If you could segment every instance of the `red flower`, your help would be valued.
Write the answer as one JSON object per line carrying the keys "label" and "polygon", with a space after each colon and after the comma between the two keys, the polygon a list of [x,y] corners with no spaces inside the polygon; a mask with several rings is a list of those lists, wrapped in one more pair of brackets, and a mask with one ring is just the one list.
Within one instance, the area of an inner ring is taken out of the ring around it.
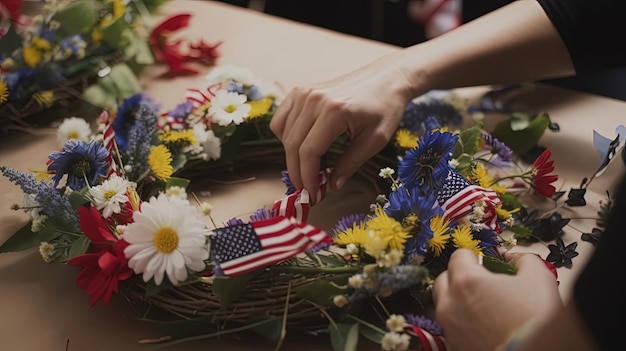
{"label": "red flower", "polygon": [[[210,45],[201,40],[198,44],[185,47],[182,40],[172,41],[168,40],[170,34],[188,27],[192,15],[187,13],[172,16],[167,18],[154,28],[150,35],[149,42],[156,59],[168,65],[169,69],[169,74],[195,74],[199,72],[185,64],[190,60],[200,60],[212,65],[218,56],[217,48],[221,43]],[[187,49],[188,53],[183,52]]]}
{"label": "red flower", "polygon": [[535,161],[532,166],[532,170],[533,178],[532,185],[536,192],[546,197],[550,198],[554,195],[556,188],[551,183],[555,182],[558,178],[558,175],[550,174],[554,169],[554,161],[549,159],[551,155],[551,150],[545,150]]}
{"label": "red flower", "polygon": [[108,304],[113,293],[118,291],[119,282],[128,279],[134,273],[128,266],[128,261],[124,254],[124,249],[129,245],[126,241],[117,239],[110,229],[106,221],[95,207],[91,205],[90,209],[82,206],[79,210],[79,214],[81,229],[90,240],[98,251],[74,257],[68,261],[68,265],[82,267],[77,277],[76,282],[77,287],[86,290],[88,295],[92,297],[90,305],[93,306],[99,299],[105,304]]}

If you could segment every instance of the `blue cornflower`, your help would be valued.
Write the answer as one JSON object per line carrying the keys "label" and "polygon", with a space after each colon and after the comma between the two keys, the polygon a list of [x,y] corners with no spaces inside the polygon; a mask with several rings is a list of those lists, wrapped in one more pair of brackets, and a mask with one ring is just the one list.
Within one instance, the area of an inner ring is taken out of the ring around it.
{"label": "blue cornflower", "polygon": [[462,115],[450,104],[441,100],[433,100],[426,102],[410,102],[404,112],[399,127],[407,129],[415,134],[420,135],[424,132],[432,129],[425,126],[425,123],[428,117],[434,117],[441,126],[452,125],[460,125],[463,119]]}
{"label": "blue cornflower", "polygon": [[443,336],[443,331],[441,327],[438,323],[431,319],[427,317],[419,315],[409,314],[404,314],[404,318],[408,324],[413,325],[425,330],[433,335],[439,336]]}
{"label": "blue cornflower", "polygon": [[60,46],[61,51],[65,53],[70,53],[75,56],[78,55],[81,50],[85,48],[86,44],[81,34],[76,34],[68,37],[61,41]]}
{"label": "blue cornflower", "polygon": [[137,93],[128,98],[119,106],[117,114],[112,124],[115,133],[115,139],[118,149],[122,152],[129,150],[129,134],[132,127],[139,123],[144,124],[148,131],[156,128],[156,124],[158,117],[159,105],[154,103],[149,95],[142,93]]}
{"label": "blue cornflower", "polygon": [[492,154],[496,154],[502,161],[507,162],[511,162],[513,159],[513,151],[504,143],[498,139],[487,133],[482,133],[482,137],[485,142],[490,146]]}
{"label": "blue cornflower", "polygon": [[262,209],[257,209],[254,213],[249,216],[250,221],[257,221],[264,220],[276,217],[276,212],[274,209],[270,208],[260,208]]}
{"label": "blue cornflower", "polygon": [[61,223],[65,223],[71,226],[73,230],[79,230],[79,223],[78,212],[73,209],[67,197],[63,196],[59,190],[53,187],[51,183],[43,181],[38,181],[33,173],[26,173],[2,166],[0,170],[11,182],[19,186],[25,194],[33,195],[42,208],[41,213],[51,218],[55,218],[59,219]]}
{"label": "blue cornflower", "polygon": [[236,82],[234,82],[230,81],[226,89],[227,90],[230,92],[236,92],[240,94],[243,94],[244,90],[244,88],[243,84]]}
{"label": "blue cornflower", "polygon": [[337,236],[337,233],[345,232],[349,229],[353,228],[355,224],[365,223],[369,220],[369,216],[367,214],[359,213],[354,214],[350,214],[346,216],[340,218],[336,225],[332,230],[333,232],[333,236]]}
{"label": "blue cornflower", "polygon": [[434,116],[430,116],[426,118],[424,122],[425,129],[428,131],[441,128],[442,126],[439,120]]}
{"label": "blue cornflower", "polygon": [[427,131],[423,137],[419,140],[416,148],[407,151],[398,167],[398,174],[400,181],[408,187],[423,187],[423,193],[432,192],[441,186],[446,176],[451,168],[448,163],[452,157],[452,153],[458,140],[458,136],[448,132],[432,131]]}
{"label": "blue cornflower", "polygon": [[437,215],[441,215],[444,211],[438,206],[436,197],[433,193],[421,194],[419,188],[412,188],[409,190],[403,187],[398,190],[390,193],[389,205],[385,209],[388,215],[401,222],[404,228],[411,228],[411,238],[406,241],[405,246],[405,257],[410,258],[416,255],[424,256],[428,248],[428,242],[433,236],[433,231],[430,224],[431,218]]}
{"label": "blue cornflower", "polygon": [[480,247],[489,250],[482,250],[482,252],[491,256],[495,255],[488,249],[499,246],[500,244],[498,240],[499,235],[493,230],[486,228],[484,228],[479,231],[471,231],[474,238],[480,241]]}
{"label": "blue cornflower", "polygon": [[287,186],[286,195],[289,195],[297,191],[296,187],[295,187],[290,178],[287,170],[283,170],[282,172],[281,170],[281,181]]}
{"label": "blue cornflower", "polygon": [[62,152],[53,152],[48,157],[51,162],[48,166],[47,170],[55,173],[52,178],[55,188],[66,173],[67,175],[67,184],[71,189],[76,190],[80,189],[87,185],[98,185],[100,178],[106,177],[109,165],[107,161],[109,154],[108,150],[99,142],[94,140],[88,143],[74,139],[65,142],[64,148]]}

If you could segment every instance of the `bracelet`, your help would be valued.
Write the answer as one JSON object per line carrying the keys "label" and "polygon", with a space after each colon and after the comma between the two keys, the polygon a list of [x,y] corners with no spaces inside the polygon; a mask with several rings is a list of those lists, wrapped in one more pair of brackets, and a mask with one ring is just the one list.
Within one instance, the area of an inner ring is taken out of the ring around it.
{"label": "bracelet", "polygon": [[535,330],[537,324],[535,320],[531,319],[518,328],[507,338],[505,342],[497,347],[494,351],[518,351],[521,347],[522,344],[525,338]]}

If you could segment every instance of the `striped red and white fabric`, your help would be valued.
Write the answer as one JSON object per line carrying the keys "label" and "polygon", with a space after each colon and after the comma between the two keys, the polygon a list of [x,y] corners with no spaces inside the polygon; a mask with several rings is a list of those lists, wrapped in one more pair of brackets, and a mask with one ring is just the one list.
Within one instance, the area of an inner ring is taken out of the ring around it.
{"label": "striped red and white fabric", "polygon": [[214,230],[214,234],[211,240],[211,250],[215,260],[224,274],[232,277],[263,268],[293,257],[300,253],[310,249],[319,243],[332,239],[321,229],[308,224],[297,222],[295,218],[275,217],[269,219],[234,225]]}
{"label": "striped red and white fabric", "polygon": [[[282,216],[290,218],[294,218],[299,222],[306,222],[307,220],[310,208],[310,193],[305,189],[298,189],[297,191],[278,200],[273,204],[273,208],[278,216]],[[319,173],[320,186],[316,194],[316,203],[319,203],[326,196],[327,190],[327,181],[332,170],[331,168],[327,168]]]}
{"label": "striped red and white fabric", "polygon": [[210,86],[203,90],[196,88],[188,88],[185,93],[185,100],[191,102],[194,109],[202,106],[210,102],[215,95],[216,94],[212,91],[221,85],[220,84],[216,84]]}
{"label": "striped red and white fabric", "polygon": [[427,331],[415,325],[410,325],[413,331],[419,339],[422,346],[422,351],[444,351],[448,350],[448,346],[443,336],[433,335]]}
{"label": "striped red and white fabric", "polygon": [[105,125],[103,132],[103,146],[110,152],[107,158],[107,162],[109,165],[107,176],[117,172],[117,165],[113,159],[113,155],[116,150],[115,145],[115,134],[108,111],[103,110],[99,117],[99,121]]}
{"label": "striped red and white fabric", "polygon": [[423,25],[425,30],[426,36],[428,40],[454,29],[462,24],[462,0],[410,0],[407,5],[409,18]]}

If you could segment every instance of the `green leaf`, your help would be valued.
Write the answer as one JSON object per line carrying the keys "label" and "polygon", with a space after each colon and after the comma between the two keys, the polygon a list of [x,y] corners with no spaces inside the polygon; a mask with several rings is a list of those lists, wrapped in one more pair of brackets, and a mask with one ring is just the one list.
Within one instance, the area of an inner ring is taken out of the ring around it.
{"label": "green leaf", "polygon": [[95,1],[83,0],[80,0],[72,2],[58,11],[53,15],[52,20],[58,21],[61,25],[60,28],[66,35],[79,34],[85,34],[89,33],[98,21],[97,14],[100,8]]}
{"label": "green leaf", "polygon": [[239,299],[245,290],[248,282],[252,279],[259,275],[262,271],[258,270],[234,277],[215,277],[212,290],[215,294],[219,296],[222,306],[227,307],[231,305],[231,303]]}
{"label": "green leaf", "polygon": [[165,187],[166,189],[172,186],[178,186],[186,189],[189,184],[190,184],[190,180],[182,178],[174,177],[170,177],[167,181]]}
{"label": "green leaf", "polygon": [[173,160],[171,164],[172,167],[174,172],[178,171],[179,170],[184,167],[187,163],[188,159],[186,155],[182,153],[177,153],[179,154],[175,154]]}
{"label": "green leaf", "polygon": [[515,225],[508,229],[514,233],[514,238],[520,240],[530,239],[532,236],[533,232],[531,228],[521,225]]}
{"label": "green leaf", "polygon": [[89,103],[95,106],[111,110],[117,107],[116,95],[114,91],[108,90],[104,85],[95,84],[94,85],[87,87],[83,93],[83,98]]}
{"label": "green leaf", "polygon": [[122,15],[106,26],[101,29],[102,33],[102,40],[106,43],[115,48],[121,49],[129,45],[130,43],[126,35],[124,35],[125,32],[130,30],[128,25],[126,21]]}
{"label": "green leaf", "polygon": [[0,40],[0,56],[8,57],[16,50],[22,46],[22,42],[23,38],[16,32],[14,24],[9,29]]}
{"label": "green leaf", "polygon": [[89,190],[89,186],[86,186],[81,189],[73,191],[72,191],[68,197],[68,199],[73,209],[77,209],[82,206],[86,203],[90,201],[89,200],[86,196]]}
{"label": "green leaf", "polygon": [[132,70],[123,62],[112,67],[110,74],[105,77],[101,78],[101,80],[110,80],[114,85],[117,97],[120,101],[130,97],[131,96],[142,91],[140,83]]}
{"label": "green leaf", "polygon": [[68,259],[85,254],[88,250],[91,243],[91,241],[87,236],[83,236],[73,242],[70,248],[69,255]]}
{"label": "green leaf", "polygon": [[497,124],[492,133],[492,136],[503,142],[514,152],[518,155],[523,155],[530,151],[538,142],[543,135],[550,122],[548,114],[542,114],[533,118],[528,124],[526,128],[519,130],[514,130],[512,124],[512,118],[501,122]]}
{"label": "green leaf", "polygon": [[369,340],[375,343],[380,344],[382,343],[382,338],[385,335],[374,329],[365,326],[360,329],[360,334]]}
{"label": "green leaf", "polygon": [[342,323],[337,323],[336,328],[331,325],[330,328],[331,344],[334,351],[353,351],[357,350],[359,335],[359,323],[350,324]]}
{"label": "green leaf", "polygon": [[531,117],[531,116],[525,113],[515,112],[513,113],[512,113],[510,117],[511,129],[513,131],[519,131],[525,129],[530,125]]}
{"label": "green leaf", "polygon": [[511,210],[524,207],[523,206],[523,205],[516,196],[508,192],[503,194],[499,194],[499,198],[503,203],[502,208],[506,209],[507,210]]}
{"label": "green leaf", "polygon": [[352,275],[341,275],[335,277],[323,279],[319,279],[309,284],[299,287],[295,290],[297,295],[318,305],[325,306],[333,306],[333,297],[345,293],[345,289],[340,287],[348,284],[348,278]]}
{"label": "green leaf", "polygon": [[277,317],[273,316],[268,316],[270,317],[260,319],[268,322],[261,324],[259,324],[250,329],[265,339],[272,342],[279,342],[282,337],[282,318]]}
{"label": "green leaf", "polygon": [[482,131],[481,127],[477,125],[462,131],[460,134],[459,140],[455,146],[455,149],[453,154],[453,158],[458,158],[463,154],[467,154],[472,155],[476,153],[478,149]]}
{"label": "green leaf", "polygon": [[497,273],[501,273],[514,275],[517,271],[516,267],[508,263],[493,257],[487,256],[483,256],[483,266],[492,272]]}
{"label": "green leaf", "polygon": [[41,242],[53,240],[61,234],[53,228],[44,227],[39,231],[34,234],[31,230],[31,224],[30,222],[16,232],[0,246],[0,253],[18,252],[30,249],[36,247],[38,247]]}

